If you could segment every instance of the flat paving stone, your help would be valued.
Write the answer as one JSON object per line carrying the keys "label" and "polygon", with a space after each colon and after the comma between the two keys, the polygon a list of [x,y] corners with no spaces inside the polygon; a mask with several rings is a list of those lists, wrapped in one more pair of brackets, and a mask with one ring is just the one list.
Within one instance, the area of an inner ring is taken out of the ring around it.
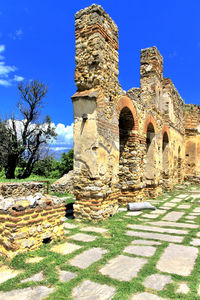
{"label": "flat paving stone", "polygon": [[173,221],[175,222],[179,220],[184,214],[184,212],[179,212],[173,211],[171,212],[170,212],[161,219],[164,220],[169,221]]}
{"label": "flat paving stone", "polygon": [[135,258],[127,256],[121,255],[118,256],[110,260],[104,267],[100,269],[100,273],[104,275],[106,275],[112,278],[116,279],[120,281],[130,281],[131,279],[136,277],[138,273],[141,269],[147,262],[147,260],[142,258]]}
{"label": "flat paving stone", "polygon": [[110,286],[96,283],[89,280],[84,280],[79,286],[75,287],[72,291],[72,296],[74,300],[103,300],[112,299],[115,293],[115,288]]}
{"label": "flat paving stone", "polygon": [[178,204],[169,202],[164,204],[163,203],[163,207],[167,206],[165,207],[171,207],[172,208],[176,206]]}
{"label": "flat paving stone", "polygon": [[200,208],[195,208],[193,211],[193,212],[200,213]]}
{"label": "flat paving stone", "polygon": [[176,293],[188,294],[190,290],[187,284],[185,283],[180,283],[178,286],[177,290],[176,288]]}
{"label": "flat paving stone", "polygon": [[156,241],[144,240],[135,240],[131,242],[131,244],[136,245],[150,245],[148,246],[155,245],[161,245],[161,243]]}
{"label": "flat paving stone", "polygon": [[97,238],[96,236],[92,236],[87,234],[82,233],[78,233],[76,234],[71,236],[70,238],[77,241],[87,242],[91,242],[95,240]]}
{"label": "flat paving stone", "polygon": [[42,272],[35,274],[32,276],[21,281],[21,283],[23,283],[32,281],[36,282],[44,280],[45,278]]}
{"label": "flat paving stone", "polygon": [[162,255],[161,255],[160,259],[157,264],[157,267],[160,271],[179,275],[184,276],[189,276],[191,273],[193,269],[198,253],[198,249],[194,247],[181,245],[169,244]]}
{"label": "flat paving stone", "polygon": [[64,228],[69,229],[73,229],[79,227],[79,226],[71,223],[67,223],[67,222],[63,224],[64,226]]}
{"label": "flat paving stone", "polygon": [[192,206],[188,204],[182,204],[177,207],[179,209],[188,209]]}
{"label": "flat paving stone", "polygon": [[143,283],[143,284],[146,288],[150,288],[158,291],[163,290],[163,289],[166,285],[172,282],[171,276],[167,275],[157,274],[153,274],[149,276],[148,276]]}
{"label": "flat paving stone", "polygon": [[158,233],[144,232],[128,231],[127,230],[126,235],[130,236],[134,236],[142,238],[146,238],[160,240],[164,241],[171,242],[181,243],[183,241],[184,237],[180,236],[176,236],[172,235]]}
{"label": "flat paving stone", "polygon": [[182,234],[188,234],[188,231],[184,230],[172,229],[157,227],[153,226],[139,225],[133,225],[131,224],[126,226],[131,229],[132,229],[148,231],[153,231],[163,233]]}
{"label": "flat paving stone", "polygon": [[76,274],[72,272],[63,270],[59,270],[59,278],[61,282],[67,282],[71,280],[76,277],[77,277],[77,274]]}
{"label": "flat paving stone", "polygon": [[107,232],[108,230],[109,229],[102,228],[100,227],[88,226],[80,229],[82,230],[80,231],[88,232],[103,233]]}
{"label": "flat paving stone", "polygon": [[0,269],[0,284],[12,278],[13,278],[22,273],[22,271],[20,271],[14,270],[6,266],[1,266]]}
{"label": "flat paving stone", "polygon": [[170,203],[178,203],[182,201],[182,199],[180,198],[175,198],[171,200],[170,199]]}
{"label": "flat paving stone", "polygon": [[167,210],[167,211],[171,209],[172,209],[172,207],[166,206],[162,206],[159,208],[163,209]]}
{"label": "flat paving stone", "polygon": [[146,292],[142,293],[135,295],[130,299],[132,300],[164,300],[164,298],[162,298],[156,295]]}
{"label": "flat paving stone", "polygon": [[142,214],[142,211],[131,211],[126,214],[128,216],[137,216]]}
{"label": "flat paving stone", "polygon": [[152,246],[134,246],[131,245],[127,246],[124,250],[124,252],[131,254],[137,255],[140,256],[150,257],[153,256],[156,250],[156,248]]}
{"label": "flat paving stone", "polygon": [[177,197],[182,199],[188,196],[188,194],[181,194],[177,196]]}
{"label": "flat paving stone", "polygon": [[25,261],[25,263],[37,263],[43,260],[45,258],[43,257],[30,257],[32,258],[27,258]]}
{"label": "flat paving stone", "polygon": [[194,228],[198,228],[198,225],[189,224],[181,223],[162,221],[158,221],[156,222],[152,222],[151,224],[156,226],[171,227],[184,228],[188,228],[192,229]]}
{"label": "flat paving stone", "polygon": [[63,244],[54,245],[54,246],[50,248],[50,251],[57,252],[55,253],[66,255],[71,253],[83,247],[81,246],[70,243],[67,242]]}
{"label": "flat paving stone", "polygon": [[108,252],[107,250],[100,248],[92,248],[88,250],[87,250],[80,254],[74,257],[69,263],[74,266],[78,267],[82,269],[84,269],[88,267],[95,262],[101,259],[105,253],[106,254]]}
{"label": "flat paving stone", "polygon": [[142,217],[151,219],[155,219],[159,217],[161,215],[157,214],[146,214],[142,215]]}
{"label": "flat paving stone", "polygon": [[196,219],[196,216],[193,216],[189,215],[185,217],[185,219],[192,220]]}
{"label": "flat paving stone", "polygon": [[18,289],[7,292],[0,292],[0,299],[3,300],[19,300],[17,299],[24,300],[41,300],[45,298],[51,293],[54,291],[54,288],[49,288],[45,286],[38,286],[34,287],[31,287],[22,289]]}
{"label": "flat paving stone", "polygon": [[194,237],[190,243],[190,245],[196,246],[200,246],[200,239],[195,238]]}
{"label": "flat paving stone", "polygon": [[[154,211],[150,212],[150,214],[158,214],[161,215],[166,213],[166,210],[164,209],[157,209]],[[156,213],[154,213],[154,212],[155,212]]]}

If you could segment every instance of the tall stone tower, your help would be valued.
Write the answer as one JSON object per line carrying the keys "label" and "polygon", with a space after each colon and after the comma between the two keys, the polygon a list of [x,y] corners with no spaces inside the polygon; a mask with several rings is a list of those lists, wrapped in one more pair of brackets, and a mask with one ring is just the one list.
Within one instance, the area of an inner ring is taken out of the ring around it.
{"label": "tall stone tower", "polygon": [[114,104],[121,88],[118,82],[118,29],[116,25],[107,13],[98,5],[93,5],[78,12],[75,17],[76,52],[75,61],[76,59],[75,80],[77,88],[76,94],[72,96],[74,111],[74,169],[75,173],[74,184],[74,189],[76,197],[76,202],[74,209],[76,218],[99,219],[105,218],[113,214],[117,208],[117,181],[119,152],[118,129],[118,120],[114,108]]}

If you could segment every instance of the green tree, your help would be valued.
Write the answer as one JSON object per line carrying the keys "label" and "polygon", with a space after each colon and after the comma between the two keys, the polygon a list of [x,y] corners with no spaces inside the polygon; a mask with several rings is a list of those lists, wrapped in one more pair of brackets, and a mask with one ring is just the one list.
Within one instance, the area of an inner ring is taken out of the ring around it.
{"label": "green tree", "polygon": [[47,86],[42,82],[36,80],[32,81],[23,82],[18,85],[18,89],[20,93],[20,100],[17,106],[21,115],[21,121],[16,120],[14,116],[6,123],[8,142],[9,148],[8,146],[7,158],[4,164],[6,178],[10,179],[15,177],[15,171],[18,164],[22,159],[26,161],[25,165],[18,176],[20,178],[27,178],[31,173],[36,162],[40,159],[43,152],[49,141],[56,136],[55,129],[52,125],[50,117],[47,115],[43,122],[40,121],[40,111],[43,105],[43,100],[47,93]]}
{"label": "green tree", "polygon": [[60,169],[60,175],[62,176],[67,173],[71,170],[73,170],[73,149],[70,149],[68,153],[63,152],[61,156]]}
{"label": "green tree", "polygon": [[58,178],[60,175],[59,169],[60,165],[60,162],[56,160],[53,156],[48,156],[42,159],[37,161],[34,166],[32,173],[36,175],[48,177],[53,178]]}

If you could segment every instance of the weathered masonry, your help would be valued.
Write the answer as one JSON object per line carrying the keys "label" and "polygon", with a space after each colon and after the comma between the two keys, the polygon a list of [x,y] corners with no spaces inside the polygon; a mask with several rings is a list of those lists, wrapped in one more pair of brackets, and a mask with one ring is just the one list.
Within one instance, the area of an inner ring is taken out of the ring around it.
{"label": "weathered masonry", "polygon": [[42,244],[54,240],[63,238],[64,234],[64,229],[63,224],[65,220],[65,199],[43,194],[43,185],[40,183],[2,183],[0,186],[0,235],[1,233],[0,242],[0,254],[8,257],[9,258],[13,258],[16,254],[38,249]]}
{"label": "weathered masonry", "polygon": [[75,217],[93,220],[104,219],[115,213],[119,204],[125,204],[129,201],[141,201],[147,197],[154,197],[161,193],[163,189],[170,189],[174,184],[181,183],[185,177],[198,182],[200,174],[200,107],[191,105],[185,105],[177,90],[169,78],[163,78],[163,59],[156,47],[149,48],[141,50],[140,88],[134,88],[124,92],[118,81],[118,28],[108,14],[99,5],[93,5],[77,12],[75,24],[76,44],[76,58],[75,81],[78,90],[72,97],[74,112],[74,192],[76,197],[75,212]]}

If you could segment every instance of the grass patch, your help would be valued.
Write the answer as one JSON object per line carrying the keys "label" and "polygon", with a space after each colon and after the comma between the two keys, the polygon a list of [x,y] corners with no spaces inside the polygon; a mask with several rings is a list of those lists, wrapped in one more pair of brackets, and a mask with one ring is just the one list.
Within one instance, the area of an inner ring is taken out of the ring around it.
{"label": "grass patch", "polygon": [[[162,219],[162,217],[171,211],[185,211],[184,216],[176,222],[185,222],[184,217],[193,211],[195,207],[199,207],[196,202],[199,200],[191,201],[192,196],[190,194],[191,200],[187,196],[176,203],[176,205],[154,220],[151,219],[141,220],[143,214],[147,213],[146,211],[137,217],[126,217],[126,212],[120,212],[104,222],[100,222],[96,224],[91,225],[108,229],[107,233],[83,232],[85,233],[96,236],[96,240],[89,242],[74,241],[71,236],[82,231],[80,229],[92,223],[86,221],[79,223],[74,220],[66,220],[70,223],[78,224],[77,228],[67,229],[70,233],[65,235],[65,240],[54,242],[48,245],[44,245],[36,251],[18,255],[9,263],[4,261],[6,263],[11,267],[18,270],[23,270],[23,273],[19,275],[15,278],[11,279],[0,285],[0,291],[7,291],[31,286],[44,285],[54,287],[55,291],[46,298],[52,300],[72,299],[71,294],[72,290],[82,282],[87,279],[101,284],[109,285],[115,288],[116,292],[113,300],[130,299],[131,295],[146,291],[167,299],[200,299],[197,295],[197,291],[200,280],[199,270],[200,256],[198,256],[195,266],[190,276],[187,277],[171,274],[172,283],[167,285],[162,291],[157,291],[145,288],[142,283],[150,275],[158,273],[168,275],[168,273],[160,272],[156,267],[158,261],[169,243],[169,242],[158,241],[162,244],[156,246],[156,252],[152,257],[148,258],[144,257],[147,261],[135,278],[128,282],[118,280],[102,275],[99,271],[109,260],[119,255],[123,255],[133,257],[140,257],[122,252],[126,246],[130,245],[131,241],[139,239],[143,240],[143,238],[127,236],[126,233],[128,224],[138,224],[142,225],[146,222],[157,221]],[[79,254],[93,247],[100,247],[108,251],[100,260],[92,264],[86,269],[82,269],[70,265],[70,260]],[[52,245],[64,243],[67,242],[75,244],[83,247],[70,254],[64,256],[51,251]],[[169,202],[174,198],[181,194],[187,194],[187,191],[174,188],[172,191],[158,198],[158,203],[155,204],[158,208]],[[61,282],[59,278],[59,270],[64,270],[73,272],[78,275],[68,282]],[[34,282],[21,283],[22,280],[42,271],[46,279],[40,283]],[[187,229],[188,233],[180,245],[184,245],[189,246],[192,238],[197,238],[196,236],[200,229]],[[190,290],[187,295],[175,293],[179,284],[184,282],[188,284]],[[27,263],[25,259],[38,256],[43,257],[43,260],[35,264]],[[191,203],[191,207],[185,210],[178,208],[178,205]],[[70,202],[75,201],[72,195],[66,194],[62,196],[69,197]],[[200,216],[195,219],[195,224],[199,224]],[[59,193],[55,195],[61,196]]]}

